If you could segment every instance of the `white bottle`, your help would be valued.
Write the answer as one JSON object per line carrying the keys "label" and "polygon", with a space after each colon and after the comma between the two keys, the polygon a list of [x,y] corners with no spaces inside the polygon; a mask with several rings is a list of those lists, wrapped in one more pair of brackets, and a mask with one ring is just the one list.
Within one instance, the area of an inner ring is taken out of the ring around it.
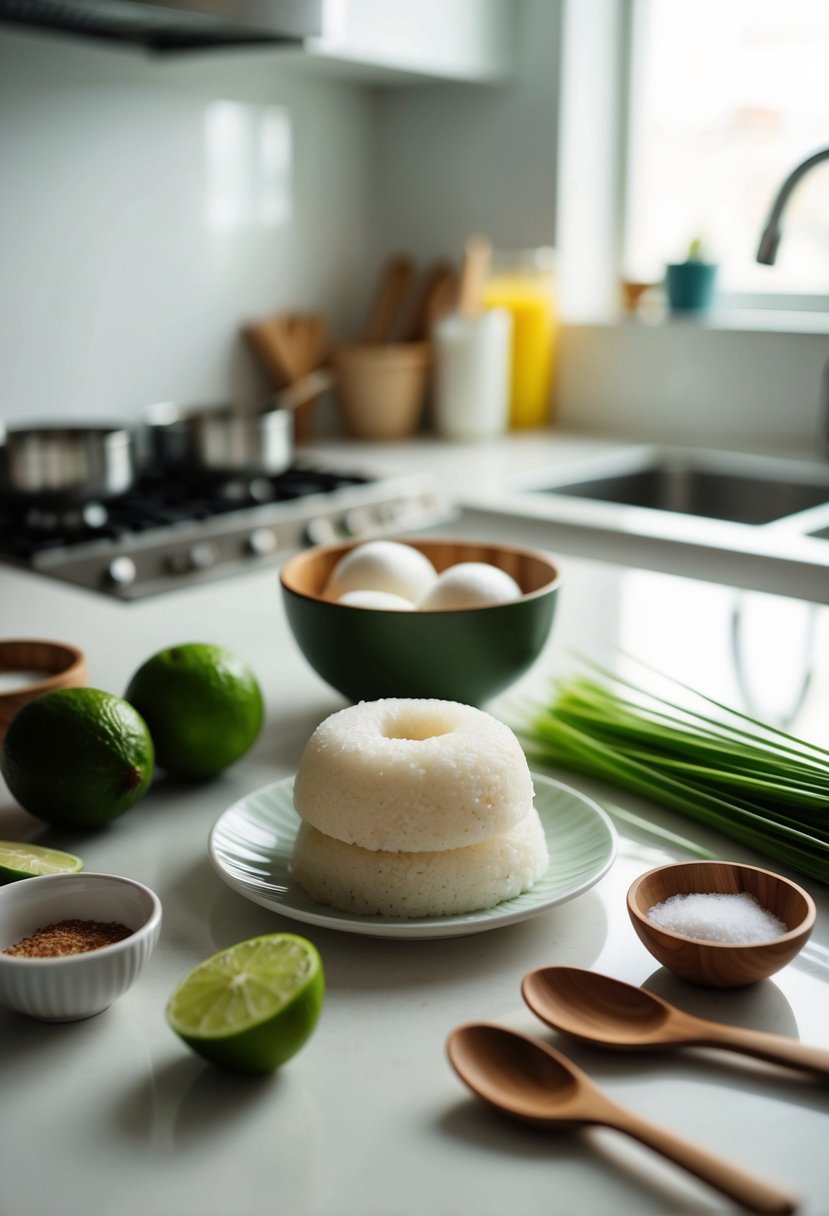
{"label": "white bottle", "polygon": [[506,309],[492,309],[475,313],[471,316],[460,313],[451,314],[437,323],[433,332],[434,350],[434,389],[433,418],[437,432],[447,438],[461,440],[481,439],[504,433],[508,424],[512,318]]}

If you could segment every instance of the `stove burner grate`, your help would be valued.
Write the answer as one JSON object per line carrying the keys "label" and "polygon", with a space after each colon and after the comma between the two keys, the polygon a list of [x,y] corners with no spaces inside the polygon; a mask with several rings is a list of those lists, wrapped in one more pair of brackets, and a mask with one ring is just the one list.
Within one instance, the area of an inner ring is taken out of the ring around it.
{"label": "stove burner grate", "polygon": [[143,476],[126,494],[105,503],[72,504],[0,502],[0,552],[19,560],[29,560],[39,553],[96,540],[118,540],[129,534],[139,534],[180,524],[203,522],[241,510],[323,494],[345,487],[369,484],[371,479],[358,474],[346,474],[318,468],[294,466],[275,476],[215,482],[180,480],[170,481],[156,475]]}

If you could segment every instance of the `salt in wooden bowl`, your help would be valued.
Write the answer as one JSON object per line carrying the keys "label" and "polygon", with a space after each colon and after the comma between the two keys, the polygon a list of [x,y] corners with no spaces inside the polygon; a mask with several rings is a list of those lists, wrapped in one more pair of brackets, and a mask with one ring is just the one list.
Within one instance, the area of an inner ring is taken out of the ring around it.
{"label": "salt in wooden bowl", "polygon": [[[0,674],[3,678],[0,694],[0,743],[13,717],[24,704],[45,693],[60,689],[85,685],[87,680],[87,661],[83,651],[66,643],[39,639],[2,639],[0,643]],[[15,679],[19,672],[19,682]]]}
{"label": "salt in wooden bowl", "polygon": [[[694,861],[667,865],[650,870],[635,880],[627,893],[627,908],[633,927],[645,947],[664,967],[687,980],[708,987],[727,988],[749,985],[774,974],[792,960],[807,942],[815,923],[816,907],[810,895],[793,881],[768,870],[736,863],[713,861]],[[751,894],[764,909],[781,920],[788,928],[784,934],[762,942],[749,944],[707,941],[663,928],[648,918],[649,909],[677,894],[687,895],[696,893]]]}

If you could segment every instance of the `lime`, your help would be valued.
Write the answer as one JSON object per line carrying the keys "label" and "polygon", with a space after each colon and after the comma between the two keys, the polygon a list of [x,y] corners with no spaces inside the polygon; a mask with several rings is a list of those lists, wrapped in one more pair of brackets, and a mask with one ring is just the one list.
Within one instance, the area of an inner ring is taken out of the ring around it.
{"label": "lime", "polygon": [[234,1070],[253,1073],[272,1071],[292,1057],[312,1034],[320,1014],[324,992],[324,974],[320,956],[311,942],[293,934],[277,933],[249,939],[228,948],[200,964],[182,982],[171,997],[166,1010],[169,1026],[196,1052],[213,1063]]}
{"label": "lime", "polygon": [[140,667],[130,682],[124,696],[146,720],[155,746],[158,764],[174,776],[199,779],[214,776],[237,760],[249,750],[261,729],[264,713],[262,693],[254,674],[246,662],[221,647],[204,643],[191,643],[171,647],[156,654]]}
{"label": "lime", "polygon": [[81,871],[85,865],[82,859],[74,855],[54,849],[27,843],[0,841],[0,884],[6,884],[17,880],[44,875],[71,873]]}
{"label": "lime", "polygon": [[53,824],[72,826],[100,826],[119,816],[140,799],[149,786],[154,770],[154,748],[145,722],[131,705],[110,693],[87,687],[76,687],[47,693],[25,704],[11,720],[0,755],[0,769],[14,798],[29,812]]}

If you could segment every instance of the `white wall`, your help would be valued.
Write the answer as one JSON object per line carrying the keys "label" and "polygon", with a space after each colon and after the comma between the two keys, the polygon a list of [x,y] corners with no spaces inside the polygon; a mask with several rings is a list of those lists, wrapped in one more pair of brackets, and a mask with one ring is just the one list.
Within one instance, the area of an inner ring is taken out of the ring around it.
{"label": "white wall", "polygon": [[[566,242],[576,276],[595,277],[566,224],[556,225],[561,0],[503,0],[520,20],[517,77],[506,85],[426,84],[377,89],[287,63],[277,51],[239,51],[157,61],[133,52],[23,34],[0,33],[0,419],[54,415],[132,415],[153,400],[217,401],[238,387],[250,396],[253,364],[237,334],[244,320],[286,307],[326,310],[339,337],[355,333],[382,256],[402,247],[422,258],[459,255],[468,233],[482,230],[503,247]],[[561,342],[556,417],[567,426],[621,435],[702,443],[814,445],[820,371],[829,348],[827,333],[754,333],[683,326],[589,325],[565,329]],[[291,124],[293,160],[288,192],[290,215],[219,230],[208,222],[210,180],[205,149],[205,111],[215,100],[239,101],[254,120],[268,107],[285,107]]]}
{"label": "white wall", "polygon": [[574,325],[563,328],[559,356],[556,417],[563,425],[611,436],[716,447],[778,449],[818,456],[825,453],[825,438],[820,434],[821,387],[829,353],[829,332],[729,327],[713,321],[678,320],[651,326],[633,320],[614,325]]}
{"label": "white wall", "polygon": [[406,248],[423,257],[442,255],[459,257],[465,238],[473,232],[485,232],[497,246],[512,248],[554,244],[556,227],[556,186],[560,0],[502,0],[511,5],[517,27],[517,74],[513,81],[495,86],[440,85],[386,91],[379,99],[378,155],[376,175],[378,236],[387,249]]}
{"label": "white wall", "polygon": [[[70,40],[3,32],[0,43],[0,419],[60,415],[129,416],[153,400],[214,401],[239,388],[249,396],[257,380],[238,333],[241,321],[286,308],[323,308],[342,332],[357,301],[363,309],[366,252],[371,228],[372,101],[368,92],[345,83],[309,77],[268,51],[239,51],[164,59]],[[205,146],[205,110],[214,100],[235,100],[251,108],[236,113],[256,124],[265,107],[287,107],[294,155],[285,195],[270,190],[271,217],[257,215],[264,187],[242,176],[241,210],[217,229],[215,181],[228,184],[228,173],[213,174],[213,200]]]}

